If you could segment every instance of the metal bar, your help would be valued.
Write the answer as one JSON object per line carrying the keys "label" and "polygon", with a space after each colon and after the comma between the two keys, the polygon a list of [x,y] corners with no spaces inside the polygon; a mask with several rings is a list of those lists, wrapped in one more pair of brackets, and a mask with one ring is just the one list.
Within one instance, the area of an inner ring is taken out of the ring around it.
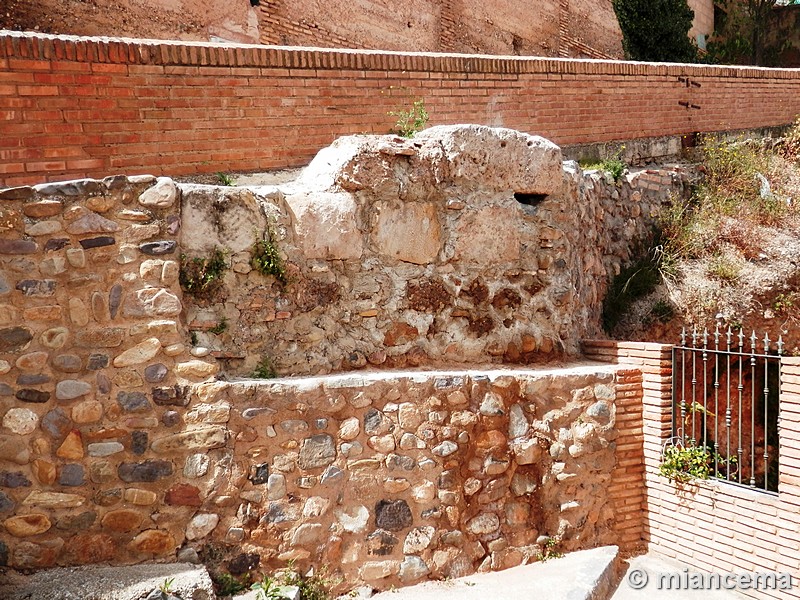
{"label": "metal bar", "polygon": [[755,353],[756,347],[756,335],[754,330],[751,337],[751,347],[753,351],[753,355],[751,359],[751,436],[750,440],[751,444],[750,465],[750,486],[755,488],[755,389],[756,375],[755,371],[756,363]]}
{"label": "metal bar", "polygon": [[[768,380],[769,370],[769,359],[765,359],[764,364],[764,388],[763,392],[764,398],[764,423],[763,421],[764,433],[763,464],[764,468],[764,489],[768,489],[768,460],[769,456],[768,449],[768,406],[769,384]],[[770,340],[767,333],[765,333],[764,341],[764,353],[768,352]]]}
{"label": "metal bar", "polygon": [[685,394],[686,368],[685,349],[686,333],[684,328],[682,331],[681,367],[681,382],[680,386],[681,392],[680,413],[681,417],[680,424],[680,431],[681,443],[685,446],[686,438],[686,433],[685,429],[686,423],[686,409]]}
{"label": "metal bar", "polygon": [[[738,391],[738,444],[737,448],[738,466],[738,483],[742,484],[742,472],[743,468],[742,461],[743,457],[742,438],[742,405],[743,383],[742,379],[743,375],[743,358],[739,357],[739,376],[737,389]],[[739,340],[739,344],[740,354],[742,354],[744,343],[744,336],[743,331],[740,327],[740,331],[738,336]]]}
{"label": "metal bar", "polygon": [[676,410],[677,390],[677,382],[678,378],[674,375],[677,373],[677,362],[678,350],[673,347],[672,354],[672,371],[671,394],[671,436],[677,436],[678,432],[676,418],[678,411]]}
{"label": "metal bar", "polygon": [[691,384],[692,388],[690,412],[691,412],[691,439],[696,444],[697,438],[695,434],[696,420],[696,389],[697,385],[696,362],[697,336],[697,331],[695,327],[692,336],[693,346],[694,352],[692,352],[692,377]]}
{"label": "metal bar", "polygon": [[730,392],[731,386],[731,356],[730,352],[731,346],[732,332],[729,325],[726,333],[728,354],[727,355],[727,373],[726,388],[727,392],[726,413],[725,419],[727,440],[726,455],[727,464],[726,473],[726,481],[730,481],[730,477],[731,425],[732,410],[731,409],[731,396]]}
{"label": "metal bar", "polygon": [[714,416],[714,474],[715,478],[719,478],[719,464],[717,460],[719,453],[719,389],[720,385],[719,380],[719,338],[720,334],[719,329],[719,325],[717,324],[714,335],[715,347],[715,352],[714,356],[715,360],[714,373],[714,401],[715,405]]}
{"label": "metal bar", "polygon": [[707,434],[708,429],[707,424],[707,417],[708,413],[707,404],[707,377],[708,355],[707,351],[708,339],[708,332],[706,327],[703,333],[703,350],[702,354],[703,382],[702,393],[701,395],[703,404],[700,412],[701,426],[701,432],[703,439],[703,448],[707,448],[708,445]]}

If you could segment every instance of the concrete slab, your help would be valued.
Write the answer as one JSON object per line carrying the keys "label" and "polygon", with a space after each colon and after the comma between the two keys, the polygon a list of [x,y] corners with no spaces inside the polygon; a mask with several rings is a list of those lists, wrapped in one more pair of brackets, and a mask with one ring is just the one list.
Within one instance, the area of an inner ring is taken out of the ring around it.
{"label": "concrete slab", "polygon": [[6,573],[4,579],[0,579],[0,597],[4,600],[139,600],[168,580],[173,579],[170,589],[172,593],[188,600],[212,600],[216,598],[210,577],[204,566],[185,563],[152,564],[113,567],[101,566],[50,569],[37,572],[27,577]]}
{"label": "concrete slab", "polygon": [[[735,591],[712,589],[698,590],[686,589],[687,578],[681,576],[702,572],[685,564],[651,554],[647,554],[626,560],[626,569],[616,590],[611,597],[612,600],[739,600],[746,597]],[[672,573],[678,575],[678,579],[671,577]]]}
{"label": "concrete slab", "polygon": [[502,571],[472,575],[452,580],[422,583],[373,595],[373,600],[483,600],[494,598],[508,600],[606,600],[615,582],[616,561],[618,550],[615,545],[571,553],[562,558],[516,567]]}

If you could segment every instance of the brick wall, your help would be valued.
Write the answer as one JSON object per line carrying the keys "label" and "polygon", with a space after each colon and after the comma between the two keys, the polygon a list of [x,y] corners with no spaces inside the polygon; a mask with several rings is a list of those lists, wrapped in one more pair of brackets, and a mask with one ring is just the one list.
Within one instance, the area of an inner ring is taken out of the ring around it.
{"label": "brick wall", "polygon": [[[0,113],[3,135],[0,141],[0,184],[9,186],[73,176],[101,176],[123,171],[179,174],[233,170],[259,170],[302,165],[338,136],[355,132],[387,132],[395,121],[387,112],[408,107],[414,98],[424,98],[433,124],[469,122],[514,128],[543,135],[562,145],[787,124],[800,112],[800,73],[790,70],[565,60],[391,53],[77,38],[8,33],[0,36]],[[701,86],[686,85],[684,77]]]}
{"label": "brick wall", "polygon": [[638,365],[644,376],[643,414],[644,452],[646,492],[646,516],[644,536],[650,550],[686,563],[699,571],[720,573],[739,572],[789,572],[795,575],[793,590],[741,591],[758,598],[800,598],[797,579],[800,533],[797,514],[800,503],[800,358],[783,358],[781,378],[780,417],[780,473],[779,494],[775,496],[732,485],[710,481],[682,486],[669,482],[658,474],[662,444],[671,435],[670,400],[671,378],[670,345],[605,341],[585,343],[588,357],[629,365]]}

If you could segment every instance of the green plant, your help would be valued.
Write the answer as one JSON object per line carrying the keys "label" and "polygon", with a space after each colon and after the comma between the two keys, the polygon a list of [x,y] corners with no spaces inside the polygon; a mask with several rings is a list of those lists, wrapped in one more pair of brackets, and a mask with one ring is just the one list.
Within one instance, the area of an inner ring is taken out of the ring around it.
{"label": "green plant", "polygon": [[218,595],[223,596],[232,596],[244,590],[248,589],[247,576],[242,579],[237,578],[228,573],[220,573],[212,577]]}
{"label": "green plant", "polygon": [[252,590],[257,590],[256,599],[259,600],[280,600],[283,596],[280,584],[274,579],[268,575],[264,575],[261,581],[252,584],[250,588]]}
{"label": "green plant", "polygon": [[257,239],[252,248],[250,265],[253,269],[266,276],[272,276],[284,287],[288,282],[288,278],[285,264],[274,239],[275,235],[271,227],[267,227],[261,239]]}
{"label": "green plant", "polygon": [[174,585],[174,578],[168,578],[163,581],[159,586],[158,590],[167,595],[171,594],[172,588],[173,583]]}
{"label": "green plant", "polygon": [[698,479],[708,479],[711,471],[711,454],[705,447],[697,446],[693,440],[687,446],[677,445],[672,445],[665,447],[662,453],[662,461],[658,472],[669,480],[683,483]]}
{"label": "green plant", "polygon": [[622,154],[626,145],[621,145],[613,155],[607,156],[601,160],[594,160],[580,159],[579,164],[585,170],[600,170],[604,171],[610,175],[615,183],[619,183],[628,165],[622,159]]}
{"label": "green plant", "polygon": [[667,323],[672,319],[675,313],[672,305],[667,301],[662,299],[655,302],[651,308],[650,315],[662,323]]}
{"label": "green plant", "polygon": [[179,282],[184,291],[198,298],[207,298],[213,295],[222,285],[224,274],[228,267],[226,260],[226,252],[216,246],[209,257],[195,257],[189,258],[183,253],[180,257],[180,265]]}
{"label": "green plant", "polygon": [[302,575],[292,568],[285,571],[284,580],[285,584],[291,586],[297,586],[300,591],[300,596],[301,600],[329,600],[331,596],[331,590],[338,582],[328,577],[324,566],[319,573],[314,573]]}
{"label": "green plant", "polygon": [[537,561],[544,562],[550,559],[560,558],[565,555],[557,549],[561,541],[560,538],[556,536],[547,539],[537,554]]}
{"label": "green plant", "polygon": [[697,49],[687,34],[693,24],[694,13],[689,7],[686,0],[612,0],[612,4],[623,35],[623,48],[627,59],[642,61],[669,62],[697,62]]}
{"label": "green plant", "polygon": [[779,315],[786,315],[797,306],[797,303],[800,296],[797,292],[780,293],[776,296],[772,304],[772,308],[775,313]]}
{"label": "green plant", "polygon": [[660,263],[661,259],[657,245],[652,247],[631,264],[622,270],[612,281],[604,301],[602,318],[605,331],[610,333],[628,311],[634,301],[651,293],[661,281]]}
{"label": "green plant", "polygon": [[277,377],[277,372],[270,358],[264,355],[261,360],[257,364],[252,376],[253,378],[260,379],[271,379]]}
{"label": "green plant", "polygon": [[413,137],[416,133],[424,129],[429,119],[429,116],[422,99],[413,102],[412,108],[408,110],[391,111],[387,114],[397,118],[393,131],[392,132],[403,137],[409,138]]}
{"label": "green plant", "polygon": [[226,317],[222,317],[218,323],[213,327],[209,329],[210,333],[217,335],[221,334],[227,330],[228,326],[228,322]]}
{"label": "green plant", "polygon": [[226,186],[234,186],[235,184],[233,177],[223,172],[217,172],[216,175],[218,180],[221,185]]}
{"label": "green plant", "polygon": [[707,271],[708,275],[723,282],[729,283],[735,281],[739,278],[741,271],[741,266],[727,256],[721,254],[713,257],[707,266]]}

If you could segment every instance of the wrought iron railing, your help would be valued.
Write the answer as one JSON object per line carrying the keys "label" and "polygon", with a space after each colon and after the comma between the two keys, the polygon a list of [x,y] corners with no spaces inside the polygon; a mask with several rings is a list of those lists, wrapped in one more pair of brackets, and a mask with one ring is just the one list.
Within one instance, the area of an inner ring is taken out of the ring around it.
{"label": "wrought iron railing", "polygon": [[780,389],[780,365],[784,344],[780,336],[774,346],[766,333],[761,340],[754,333],[747,339],[741,328],[737,334],[729,328],[723,333],[717,326],[714,332],[693,330],[690,335],[683,329],[680,344],[673,348],[673,400],[672,429],[675,443],[685,447],[690,445],[705,448],[708,454],[710,475],[721,480],[768,492],[777,492],[778,476],[778,408]]}

